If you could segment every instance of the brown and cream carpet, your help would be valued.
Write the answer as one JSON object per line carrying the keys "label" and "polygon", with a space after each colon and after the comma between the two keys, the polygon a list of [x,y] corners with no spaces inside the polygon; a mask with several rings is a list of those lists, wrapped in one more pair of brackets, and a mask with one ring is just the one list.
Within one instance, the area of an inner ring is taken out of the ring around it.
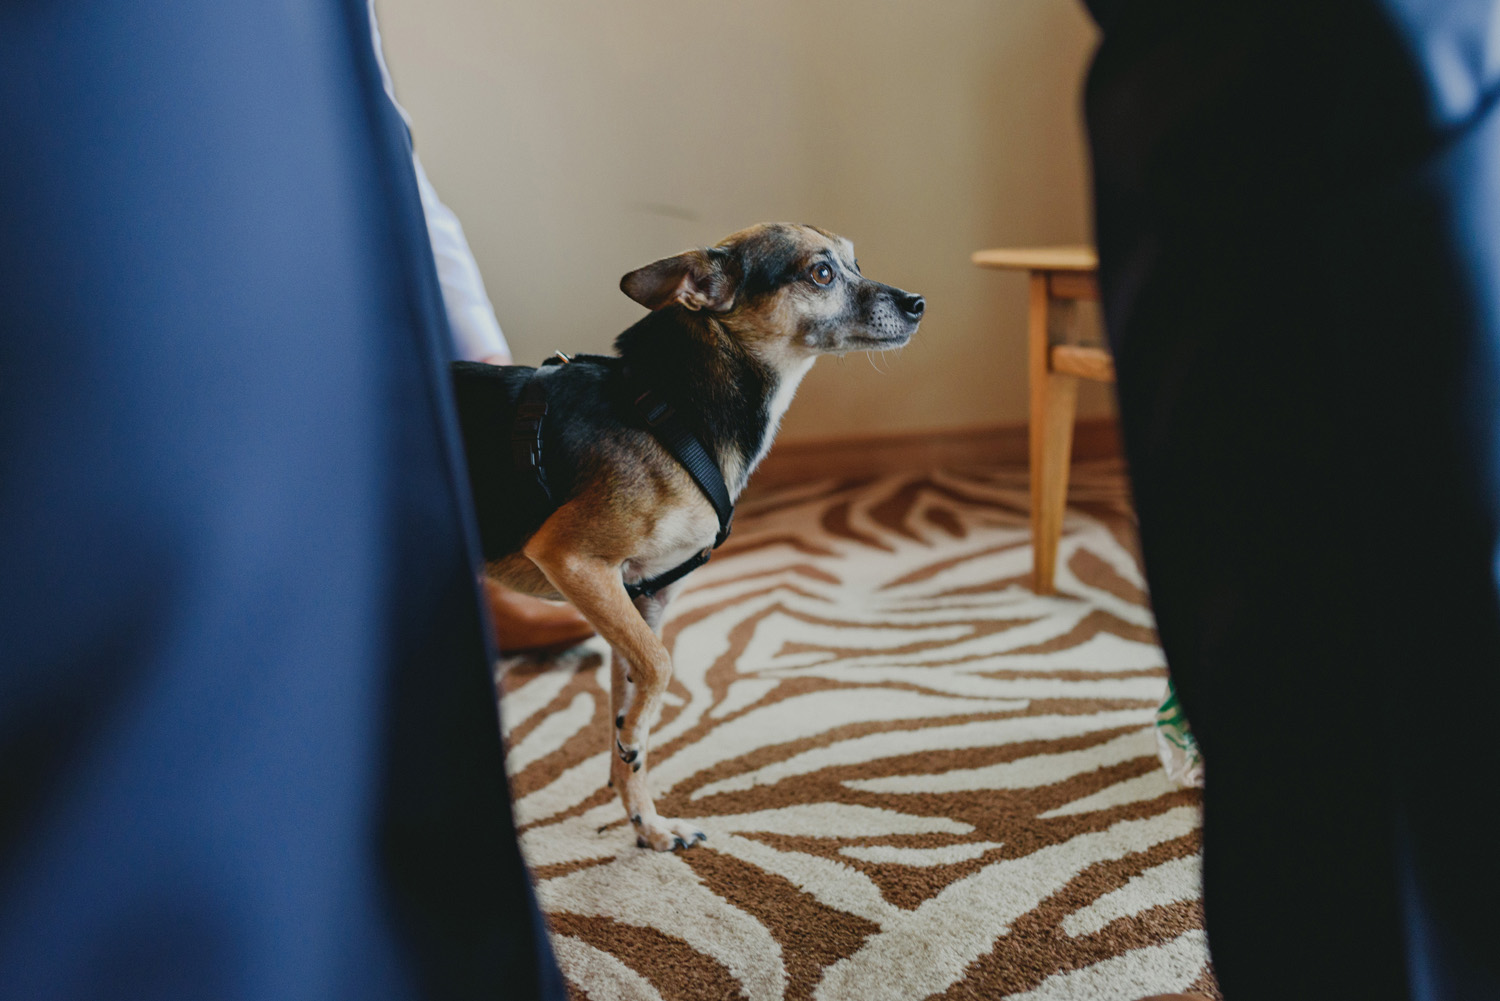
{"label": "brown and cream carpet", "polygon": [[598,1001],[1021,999],[1129,999],[1182,989],[1217,997],[1201,925],[1198,791],[1173,788],[1156,758],[1151,723],[1165,679],[1140,576],[1122,478],[1105,466],[1076,476],[1060,561],[1058,598],[1032,594],[1024,471],[947,472],[777,489],[741,504],[732,540],[683,590],[664,627],[676,672],[652,749],[652,783],[663,815],[695,818],[710,840],[677,855],[640,850],[607,781],[608,655],[598,640],[546,661],[511,659],[502,663],[502,708],[522,840],[573,996]]}

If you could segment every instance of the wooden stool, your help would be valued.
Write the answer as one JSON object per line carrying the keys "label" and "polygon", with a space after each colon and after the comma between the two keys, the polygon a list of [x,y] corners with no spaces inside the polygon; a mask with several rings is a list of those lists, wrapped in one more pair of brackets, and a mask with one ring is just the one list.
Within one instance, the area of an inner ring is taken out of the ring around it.
{"label": "wooden stool", "polygon": [[1029,327],[1029,375],[1030,397],[1029,449],[1033,554],[1033,587],[1037,594],[1055,594],[1054,577],[1067,492],[1079,377],[1113,383],[1115,375],[1113,362],[1107,348],[1096,336],[1079,343],[1078,330],[1066,330],[1059,317],[1080,302],[1098,302],[1097,255],[1091,247],[1057,247],[981,250],[970,258],[980,268],[1028,271],[1030,282]]}

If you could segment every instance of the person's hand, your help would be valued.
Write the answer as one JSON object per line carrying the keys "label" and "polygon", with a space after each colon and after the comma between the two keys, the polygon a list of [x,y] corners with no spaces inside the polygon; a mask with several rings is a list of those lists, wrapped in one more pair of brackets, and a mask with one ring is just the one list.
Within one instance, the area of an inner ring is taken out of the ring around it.
{"label": "person's hand", "polygon": [[485,356],[476,360],[482,363],[499,366],[512,365],[514,361],[508,352],[503,352]]}

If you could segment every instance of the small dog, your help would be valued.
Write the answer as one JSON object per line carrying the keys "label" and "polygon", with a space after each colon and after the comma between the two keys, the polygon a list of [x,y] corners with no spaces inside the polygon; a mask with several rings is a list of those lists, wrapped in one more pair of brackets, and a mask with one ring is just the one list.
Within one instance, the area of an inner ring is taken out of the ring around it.
{"label": "small dog", "polygon": [[[796,388],[819,355],[902,347],[915,332],[926,308],[922,297],[863,277],[849,240],[814,227],[768,223],[737,232],[713,247],[686,251],[624,275],[619,287],[651,312],[616,338],[617,356],[584,358],[541,369],[456,364],[455,383],[489,576],[515,591],[570,601],[611,645],[613,741],[610,784],[618,790],[641,846],[663,851],[689,847],[707,836],[690,824],[658,816],[646,787],[649,729],[657,719],[673,666],[659,635],[663,613],[684,576],[728,533],[728,509],[767,450]],[[696,479],[650,417],[641,419],[644,386],[655,404],[700,443],[722,480],[717,502],[700,474]],[[525,385],[545,374],[545,403],[526,411]],[[529,461],[537,483],[518,483],[518,472]],[[519,407],[522,432],[514,432]]]}

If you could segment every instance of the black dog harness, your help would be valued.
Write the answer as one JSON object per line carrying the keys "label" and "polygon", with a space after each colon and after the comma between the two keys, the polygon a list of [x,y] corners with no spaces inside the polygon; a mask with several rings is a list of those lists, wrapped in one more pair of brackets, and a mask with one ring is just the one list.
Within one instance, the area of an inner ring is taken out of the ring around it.
{"label": "black dog harness", "polygon": [[[660,444],[676,458],[713,505],[720,525],[713,545],[701,551],[679,565],[651,579],[624,585],[630,597],[652,596],[708,562],[714,549],[720,547],[730,534],[734,507],[720,470],[707,449],[673,407],[657,391],[635,379],[627,367],[625,376],[635,411]],[[558,351],[533,373],[521,391],[511,437],[513,461],[522,478],[532,482],[549,515],[558,506],[549,488],[543,451],[543,424],[548,408],[546,379],[542,377],[544,367],[569,364],[573,358]]]}

